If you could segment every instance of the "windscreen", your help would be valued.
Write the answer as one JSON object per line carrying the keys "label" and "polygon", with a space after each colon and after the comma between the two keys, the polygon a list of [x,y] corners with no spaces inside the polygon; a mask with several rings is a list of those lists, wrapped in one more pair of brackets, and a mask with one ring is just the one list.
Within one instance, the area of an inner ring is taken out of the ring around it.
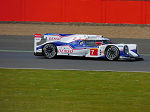
{"label": "windscreen", "polygon": [[109,40],[84,40],[85,44],[88,46],[99,46],[95,43],[98,42],[102,42],[102,45],[108,44],[112,44],[113,43]]}

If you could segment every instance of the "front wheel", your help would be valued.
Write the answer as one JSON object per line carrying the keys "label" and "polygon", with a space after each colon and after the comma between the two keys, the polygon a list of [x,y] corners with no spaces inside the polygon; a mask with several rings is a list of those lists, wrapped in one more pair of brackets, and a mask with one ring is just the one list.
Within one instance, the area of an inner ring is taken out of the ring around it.
{"label": "front wheel", "polygon": [[115,46],[108,46],[105,51],[105,56],[107,60],[118,60],[120,53],[119,49]]}
{"label": "front wheel", "polygon": [[54,58],[57,54],[57,49],[55,45],[53,44],[46,44],[43,48],[43,53],[45,57],[49,59]]}

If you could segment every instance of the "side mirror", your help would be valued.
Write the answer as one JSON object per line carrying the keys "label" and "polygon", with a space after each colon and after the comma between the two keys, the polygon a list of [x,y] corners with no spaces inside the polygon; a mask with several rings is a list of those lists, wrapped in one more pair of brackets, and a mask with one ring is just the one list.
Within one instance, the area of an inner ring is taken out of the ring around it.
{"label": "side mirror", "polygon": [[96,45],[97,43],[100,47],[102,44],[102,42],[96,42]]}

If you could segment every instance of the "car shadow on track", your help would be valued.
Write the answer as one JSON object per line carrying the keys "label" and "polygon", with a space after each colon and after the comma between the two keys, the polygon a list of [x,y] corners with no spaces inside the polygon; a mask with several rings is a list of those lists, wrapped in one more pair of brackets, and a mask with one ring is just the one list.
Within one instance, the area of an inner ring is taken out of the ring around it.
{"label": "car shadow on track", "polygon": [[[130,62],[143,61],[141,60],[132,60],[134,59],[130,60],[115,60],[111,61],[104,58],[90,58],[86,57],[72,56],[56,56],[55,58],[51,59],[48,60],[65,60],[63,59],[68,60],[82,60],[95,61],[99,61],[112,62]],[[39,56],[38,59],[47,59],[49,58],[45,58],[44,56]]]}

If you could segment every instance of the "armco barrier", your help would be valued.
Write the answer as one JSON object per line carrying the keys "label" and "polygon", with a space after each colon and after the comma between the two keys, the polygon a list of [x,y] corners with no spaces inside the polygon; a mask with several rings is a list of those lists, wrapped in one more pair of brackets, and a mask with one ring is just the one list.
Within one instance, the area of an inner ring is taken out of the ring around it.
{"label": "armco barrier", "polygon": [[32,21],[53,22],[87,22],[102,23],[106,23],[137,24],[150,24],[150,0],[1,0],[0,5],[0,21]]}

